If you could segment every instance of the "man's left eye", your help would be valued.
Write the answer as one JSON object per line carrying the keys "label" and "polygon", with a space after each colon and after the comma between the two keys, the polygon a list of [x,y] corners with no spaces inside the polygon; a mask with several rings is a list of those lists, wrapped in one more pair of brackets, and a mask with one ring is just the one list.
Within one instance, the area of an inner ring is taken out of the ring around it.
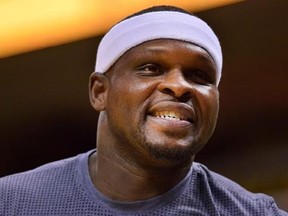
{"label": "man's left eye", "polygon": [[203,71],[199,70],[194,70],[196,71],[191,71],[186,73],[186,77],[190,80],[197,83],[202,84],[207,84],[212,83],[212,81],[208,74]]}

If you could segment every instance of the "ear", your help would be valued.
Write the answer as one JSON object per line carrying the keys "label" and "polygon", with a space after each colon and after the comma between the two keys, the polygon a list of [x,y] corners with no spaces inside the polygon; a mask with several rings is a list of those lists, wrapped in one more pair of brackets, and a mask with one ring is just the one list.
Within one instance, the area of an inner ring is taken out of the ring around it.
{"label": "ear", "polygon": [[109,81],[107,77],[104,74],[95,72],[91,74],[89,82],[89,92],[90,102],[94,109],[98,111],[102,111],[105,110],[106,100],[106,95],[109,83]]}

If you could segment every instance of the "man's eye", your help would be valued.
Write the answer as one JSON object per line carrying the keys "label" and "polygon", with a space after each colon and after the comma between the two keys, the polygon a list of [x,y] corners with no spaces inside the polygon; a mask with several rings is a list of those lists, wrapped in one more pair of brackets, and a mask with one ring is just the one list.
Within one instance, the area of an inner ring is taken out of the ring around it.
{"label": "man's eye", "polygon": [[190,80],[197,83],[202,84],[208,84],[213,83],[213,82],[209,76],[208,74],[203,71],[199,70],[194,70],[196,71],[191,71],[187,73],[186,72],[186,77]]}
{"label": "man's eye", "polygon": [[138,69],[138,71],[143,72],[143,74],[152,75],[157,75],[161,74],[161,69],[159,65],[155,64],[145,64],[147,65],[140,66]]}

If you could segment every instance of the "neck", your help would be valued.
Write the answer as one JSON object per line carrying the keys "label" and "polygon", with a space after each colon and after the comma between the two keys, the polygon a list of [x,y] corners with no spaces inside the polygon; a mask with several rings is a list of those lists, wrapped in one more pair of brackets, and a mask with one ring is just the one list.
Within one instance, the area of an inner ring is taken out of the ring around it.
{"label": "neck", "polygon": [[193,160],[183,163],[177,163],[177,165],[164,167],[158,166],[148,168],[142,166],[138,166],[134,163],[130,163],[126,160],[124,160],[117,155],[113,155],[113,153],[107,154],[102,153],[100,146],[98,146],[97,152],[92,155],[89,160],[89,167],[90,175],[94,184],[102,194],[111,199],[119,201],[135,201],[148,199],[159,195],[169,190],[179,183],[186,176],[190,169]]}

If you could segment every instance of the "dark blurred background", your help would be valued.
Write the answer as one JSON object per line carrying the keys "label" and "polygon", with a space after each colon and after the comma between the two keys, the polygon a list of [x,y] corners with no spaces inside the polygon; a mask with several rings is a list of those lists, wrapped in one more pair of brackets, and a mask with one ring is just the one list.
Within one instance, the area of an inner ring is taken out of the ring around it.
{"label": "dark blurred background", "polygon": [[[279,206],[288,210],[288,101],[287,93],[288,75],[287,69],[288,65],[287,55],[288,49],[288,1],[282,0],[260,0],[258,1],[246,1],[197,13],[196,15],[208,22],[218,35],[222,43],[224,59],[223,77],[220,86],[221,97],[220,101],[221,105],[218,123],[214,136],[196,159],[205,164],[212,170],[216,171],[236,181],[253,192],[262,192],[272,195],[277,201]],[[71,156],[86,151],[95,147],[97,119],[97,114],[90,106],[88,96],[88,78],[94,68],[95,56],[100,37],[95,37],[71,43],[6,58],[0,59],[0,150],[0,176],[6,175],[31,169],[45,163]]]}

